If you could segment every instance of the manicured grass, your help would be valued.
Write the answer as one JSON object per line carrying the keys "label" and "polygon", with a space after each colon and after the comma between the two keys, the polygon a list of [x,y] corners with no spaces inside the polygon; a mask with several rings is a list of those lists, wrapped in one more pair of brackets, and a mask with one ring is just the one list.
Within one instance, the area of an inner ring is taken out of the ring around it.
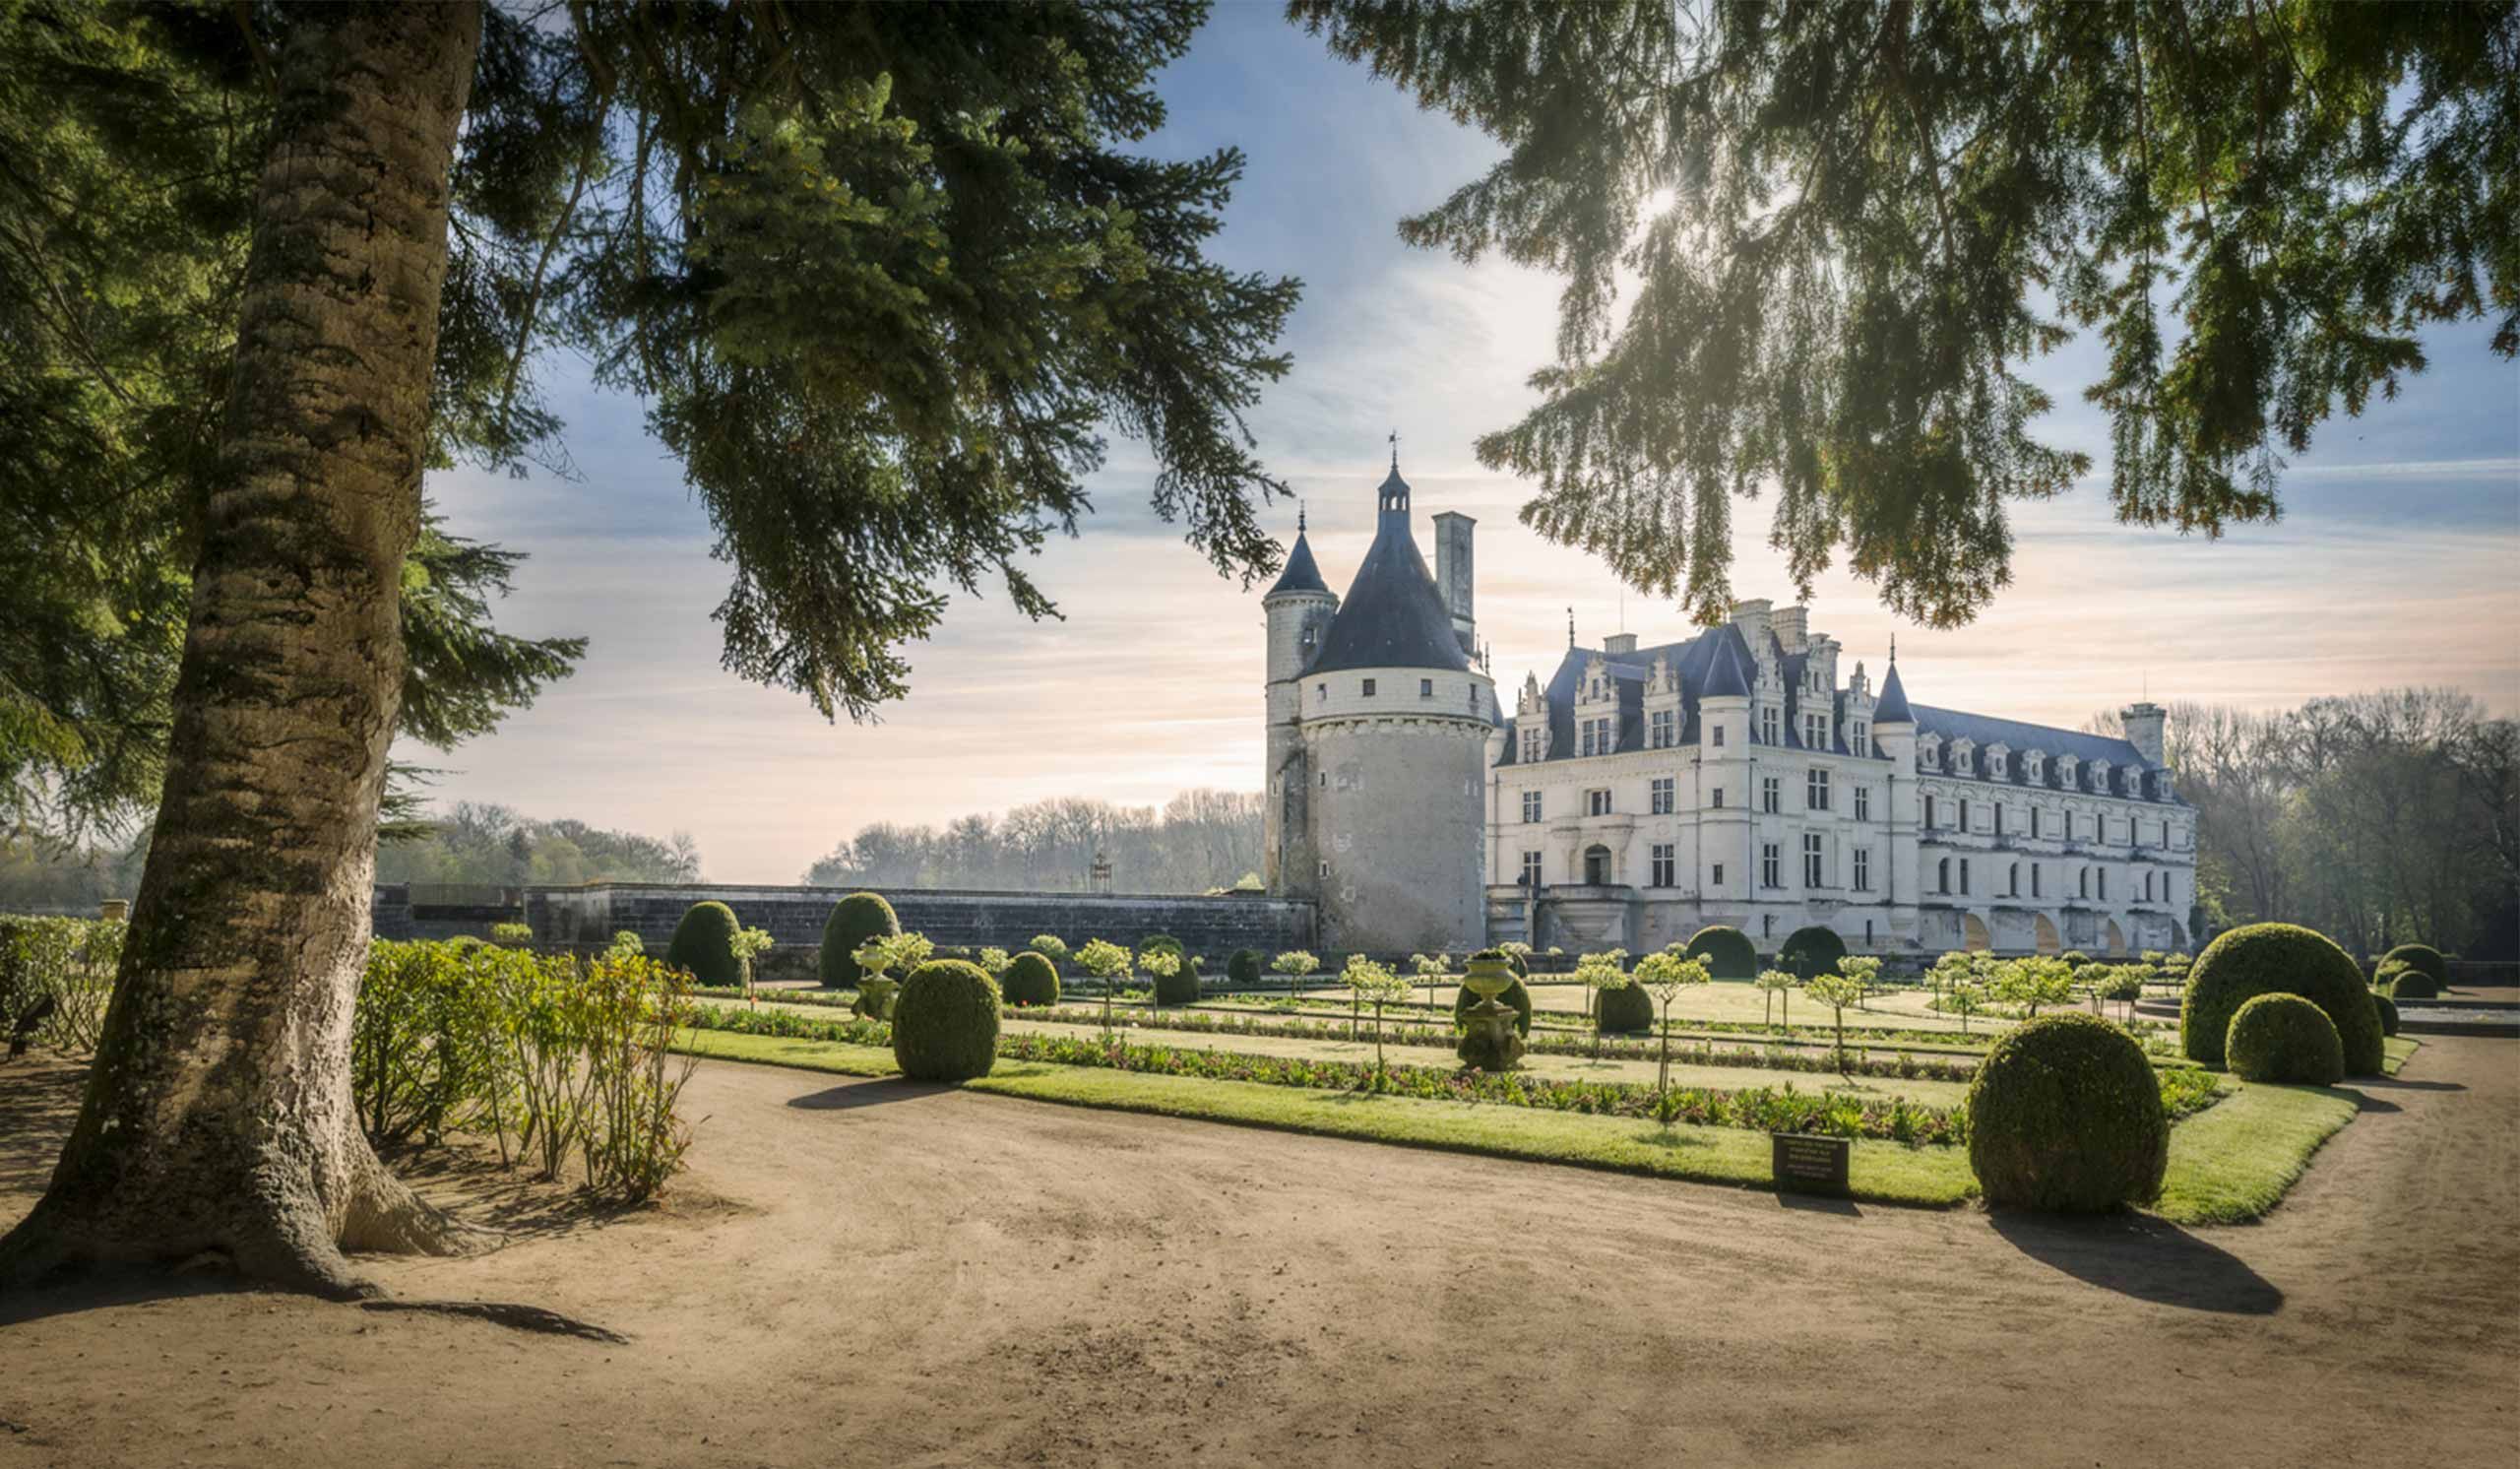
{"label": "manicured grass", "polygon": [[[1419,1100],[1001,1060],[990,1076],[963,1084],[967,1089],[1037,1100],[1736,1185],[1771,1187],[1770,1143],[1764,1134],[1736,1128],[1680,1125],[1667,1129],[1635,1120],[1499,1106]],[[1869,1201],[1937,1207],[1956,1205],[1977,1191],[1964,1150],[1858,1141],[1852,1146],[1851,1184],[1854,1197]],[[698,1054],[862,1076],[894,1074],[891,1054],[874,1048],[725,1033],[685,1031],[681,1048]]]}
{"label": "manicured grass", "polygon": [[2255,1220],[2274,1207],[2300,1177],[2320,1145],[2355,1117],[2361,1103],[2358,1094],[2343,1088],[2240,1083],[2227,1077],[2224,1085],[2235,1094],[2173,1129],[2164,1192],[2154,1211],[2179,1224],[2236,1224]]}
{"label": "manicured grass", "polygon": [[2393,1076],[2397,1074],[2403,1065],[2422,1046],[2422,1041],[2413,1037],[2402,1036],[2384,1038],[2384,1056],[2383,1060],[2385,1073]]}

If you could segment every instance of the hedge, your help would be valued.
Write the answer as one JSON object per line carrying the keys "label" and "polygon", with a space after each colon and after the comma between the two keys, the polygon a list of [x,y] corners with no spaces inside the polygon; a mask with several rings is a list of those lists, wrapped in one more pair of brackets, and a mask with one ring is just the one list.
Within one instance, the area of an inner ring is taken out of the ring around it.
{"label": "hedge", "polygon": [[2399,1034],[2400,1024],[2399,1012],[2392,998],[2385,994],[2375,993],[2373,997],[2379,1016],[2384,1037],[2393,1037]]}
{"label": "hedge", "polygon": [[2169,1160],[2170,1123],[2154,1069],[2132,1036],[2111,1022],[2081,1012],[2059,1012],[2029,1021],[1996,1041],[1969,1087],[1970,1161],[1988,1203],[2064,1212],[2099,1212],[2158,1198]]}
{"label": "hedge", "polygon": [[1042,954],[1028,949],[1012,956],[1000,980],[1003,1001],[1012,1006],[1056,1005],[1060,996],[1060,984],[1055,966]]}
{"label": "hedge", "polygon": [[1156,1004],[1166,1006],[1193,1004],[1199,999],[1200,978],[1194,963],[1185,955],[1172,975],[1153,974],[1153,999]]}
{"label": "hedge", "polygon": [[1655,1020],[1655,1008],[1652,995],[1639,985],[1631,983],[1617,988],[1600,990],[1596,1003],[1599,1027],[1606,1034],[1636,1034],[1652,1031]]}
{"label": "hedge", "polygon": [[1228,962],[1228,976],[1230,982],[1239,986],[1251,986],[1261,982],[1265,957],[1258,951],[1247,947],[1235,950]]}
{"label": "hedge", "polygon": [[2397,945],[2382,956],[2382,964],[2395,960],[2420,971],[2431,979],[2435,987],[2434,993],[2449,985],[2450,977],[2445,956],[2434,947],[2421,942]]}
{"label": "hedge", "polygon": [[1838,961],[1846,957],[1848,950],[1843,938],[1832,928],[1822,926],[1810,926],[1796,930],[1786,939],[1779,952],[1779,967],[1800,979],[1806,980],[1837,972]]}
{"label": "hedge", "polygon": [[[1532,1001],[1530,993],[1524,983],[1518,979],[1496,997],[1516,1011],[1516,1029],[1518,1034],[1528,1036],[1532,1017]],[[1456,1027],[1463,1025],[1468,1011],[1480,1002],[1481,997],[1465,986],[1458,992],[1452,1008]]]}
{"label": "hedge", "polygon": [[2377,967],[2373,980],[2374,985],[2394,996],[2415,1000],[2436,998],[2442,986],[2432,975],[2405,960],[2393,957],[2384,957]]}
{"label": "hedge", "polygon": [[2232,1071],[2250,1082],[2332,1084],[2345,1076],[2342,1043],[2335,1025],[2317,1005],[2297,994],[2271,991],[2248,998],[2234,1015],[2227,1037],[2226,1054]]}
{"label": "hedge", "polygon": [[712,900],[692,905],[678,923],[667,949],[666,963],[691,973],[699,983],[707,985],[740,985],[743,978],[742,968],[731,943],[740,926],[736,916],[725,904]]}
{"label": "hedge", "polygon": [[1689,941],[1684,952],[1685,957],[1705,960],[1712,977],[1721,980],[1749,981],[1755,979],[1759,969],[1756,947],[1750,938],[1737,927],[1717,925],[1701,928]]}
{"label": "hedge", "polygon": [[892,1013],[892,1038],[896,1061],[906,1076],[920,1080],[954,1082],[986,1075],[994,1064],[1000,1028],[1000,993],[996,983],[976,965],[960,960],[931,960],[915,969],[902,987]]}
{"label": "hedge", "polygon": [[2181,1014],[2181,1049],[2191,1060],[2222,1067],[2232,1018],[2245,1001],[2262,993],[2287,992],[2303,996],[2324,1011],[2340,1035],[2346,1075],[2379,1075],[2383,1070],[2382,1031],[2375,1003],[2357,963],[2332,941],[2311,929],[2289,924],[2257,924],[2235,928],[2216,938],[2194,961]]}
{"label": "hedge", "polygon": [[823,927],[816,968],[822,986],[837,989],[855,987],[862,975],[853,955],[871,937],[899,935],[901,929],[895,913],[885,898],[870,892],[856,892],[838,901]]}

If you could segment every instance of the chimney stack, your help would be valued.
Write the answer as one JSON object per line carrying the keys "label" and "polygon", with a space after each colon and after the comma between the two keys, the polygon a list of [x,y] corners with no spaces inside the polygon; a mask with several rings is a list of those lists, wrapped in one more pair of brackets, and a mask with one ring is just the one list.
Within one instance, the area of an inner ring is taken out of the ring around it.
{"label": "chimney stack", "polygon": [[1808,607],[1798,604],[1774,610],[1772,624],[1786,654],[1800,654],[1807,651],[1808,639]]}
{"label": "chimney stack", "polygon": [[1476,656],[1478,648],[1473,603],[1474,575],[1473,542],[1475,519],[1449,510],[1432,517],[1436,541],[1436,582],[1457,637],[1465,653]]}
{"label": "chimney stack", "polygon": [[2126,738],[2139,751],[2148,767],[2164,766],[2166,712],[2163,708],[2148,701],[2142,701],[2120,711]]}

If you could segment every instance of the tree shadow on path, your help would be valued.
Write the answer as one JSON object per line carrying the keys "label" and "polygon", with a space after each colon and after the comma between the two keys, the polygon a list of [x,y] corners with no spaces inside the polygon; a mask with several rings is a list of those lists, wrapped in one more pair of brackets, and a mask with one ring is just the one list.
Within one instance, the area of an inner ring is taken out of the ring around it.
{"label": "tree shadow on path", "polygon": [[1995,1232],[2029,1256],[2092,1286],[2139,1300],[2195,1310],[2243,1315],[2271,1315],[2283,1306],[2283,1292],[2230,1252],[2162,1219],[2134,1213],[2083,1218],[1995,1209],[1989,1216]]}

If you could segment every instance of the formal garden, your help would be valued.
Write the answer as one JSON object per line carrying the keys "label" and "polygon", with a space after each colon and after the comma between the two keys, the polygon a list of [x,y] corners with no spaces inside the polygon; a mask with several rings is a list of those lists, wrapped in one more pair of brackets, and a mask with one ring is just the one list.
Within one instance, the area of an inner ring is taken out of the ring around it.
{"label": "formal garden", "polygon": [[[1776,1136],[1844,1146],[1843,1191],[1858,1199],[1942,1207],[1968,1200],[2071,1212],[2143,1205],[2177,1223],[2242,1222],[2271,1208],[2359,1102],[2341,1083],[2396,1070],[2418,1044],[2397,1034],[2396,997],[2437,996],[2450,976],[2442,955],[2417,944],[2390,951],[2369,974],[2328,938],[2292,925],[2260,924],[2226,932],[2197,955],[2146,954],[2129,962],[1955,952],[1898,978],[1877,958],[1790,943],[1764,968],[1743,934],[1716,928],[1653,954],[1536,955],[1514,943],[1467,956],[1349,957],[1334,971],[1311,953],[1236,951],[1218,965],[1161,934],[1132,945],[1040,933],[1017,947],[944,951],[901,927],[881,896],[857,893],[835,906],[810,985],[771,987],[753,979],[770,937],[717,902],[694,906],[659,957],[626,931],[600,952],[538,950],[520,925],[479,937],[373,944],[354,1016],[352,1092],[361,1125],[382,1149],[430,1148],[464,1136],[511,1168],[634,1203],[662,1190],[699,1135],[677,1103],[700,1057],[951,1085],[1012,1096],[1750,1186],[1776,1186]],[[12,920],[0,933],[0,1013],[14,1050],[94,1051],[123,932],[118,921]]]}

